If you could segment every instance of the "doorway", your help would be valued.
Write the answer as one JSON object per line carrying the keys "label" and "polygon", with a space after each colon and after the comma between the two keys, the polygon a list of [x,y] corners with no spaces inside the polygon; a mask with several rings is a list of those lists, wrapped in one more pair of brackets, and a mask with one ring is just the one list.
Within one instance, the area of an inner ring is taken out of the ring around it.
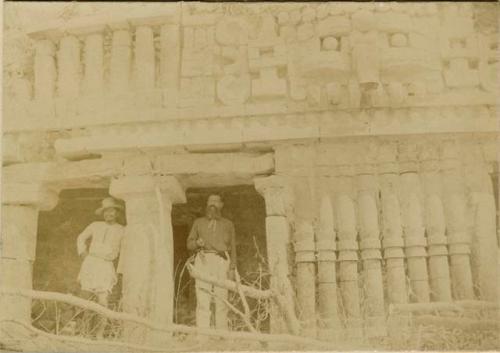
{"label": "doorway", "polygon": [[[67,293],[73,293],[78,286],[77,278],[81,263],[76,247],[78,235],[92,222],[100,220],[94,211],[101,206],[102,199],[109,196],[108,189],[100,188],[96,189],[72,189],[62,190],[59,195],[59,201],[56,207],[49,211],[40,211],[39,216],[37,235],[36,254],[33,270],[33,289],[40,290]],[[120,213],[118,223],[125,225],[124,213]]]}
{"label": "doorway", "polygon": [[[172,211],[172,218],[174,238],[174,259],[175,279],[174,322],[193,326],[197,323],[195,317],[196,299],[194,281],[190,276],[185,266],[186,262],[191,255],[186,246],[186,241],[193,223],[195,219],[204,215],[206,202],[209,195],[217,194],[222,197],[224,204],[222,216],[232,221],[235,227],[237,259],[236,260],[237,268],[243,283],[264,289],[269,288],[269,280],[266,270],[267,257],[265,223],[266,212],[264,200],[251,184],[234,186],[203,188],[190,188],[186,190],[187,203],[174,205]],[[248,302],[252,315],[253,322],[264,332],[268,330],[267,308],[264,307],[265,303],[248,298]],[[244,324],[238,316],[230,311],[229,316],[231,330],[239,330],[244,328]],[[229,301],[239,309],[243,310],[237,294],[229,292]]]}
{"label": "doorway", "polygon": [[[101,220],[95,213],[96,209],[100,207],[102,199],[109,197],[109,190],[105,188],[80,188],[63,190],[59,194],[59,201],[56,207],[49,211],[43,211],[39,212],[36,248],[36,255],[33,267],[33,289],[37,290],[70,294],[78,296],[82,295],[77,278],[82,262],[77,251],[77,237],[88,225],[95,221]],[[64,328],[68,322],[74,317],[74,312],[70,306],[64,305],[47,304],[43,301],[35,300],[32,306],[32,316],[34,326],[45,331],[53,333],[59,333],[59,329]],[[121,287],[116,284],[109,298],[110,309],[119,310],[119,302],[121,294]],[[125,226],[125,219],[124,212],[120,212],[117,222]]]}

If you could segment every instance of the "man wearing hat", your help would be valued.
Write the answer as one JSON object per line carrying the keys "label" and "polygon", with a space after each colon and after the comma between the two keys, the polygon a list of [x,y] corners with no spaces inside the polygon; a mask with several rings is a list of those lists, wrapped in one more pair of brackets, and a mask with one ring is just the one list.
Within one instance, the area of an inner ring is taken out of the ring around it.
{"label": "man wearing hat", "polygon": [[[113,262],[118,257],[124,235],[124,227],[116,222],[118,214],[124,208],[113,198],[109,197],[102,200],[102,205],[94,212],[99,216],[103,217],[104,221],[97,221],[92,223],[78,236],[77,243],[77,249],[78,253],[83,260],[78,277],[79,282],[83,291],[87,291],[96,294],[98,302],[102,305],[107,306],[108,302],[108,297],[117,281],[116,273]],[[90,245],[87,244],[90,239]]]}
{"label": "man wearing hat", "polygon": [[[235,232],[233,223],[229,220],[221,216],[221,212],[223,205],[220,195],[210,195],[207,202],[206,215],[195,220],[187,240],[187,246],[189,250],[197,252],[195,258],[194,266],[201,271],[219,279],[226,279],[231,276],[235,269],[236,259]],[[210,327],[210,305],[212,294],[215,296],[215,325],[217,329],[228,329],[227,312],[227,308],[225,303],[221,299],[227,300],[228,293],[226,289],[214,286],[208,283],[196,280],[196,295],[197,299],[196,318],[197,326],[206,328]]]}

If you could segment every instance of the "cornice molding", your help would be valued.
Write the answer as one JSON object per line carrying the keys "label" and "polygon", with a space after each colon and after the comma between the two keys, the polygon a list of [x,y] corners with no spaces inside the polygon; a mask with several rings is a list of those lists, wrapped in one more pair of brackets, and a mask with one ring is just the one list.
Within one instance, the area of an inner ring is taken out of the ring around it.
{"label": "cornice molding", "polygon": [[483,107],[453,108],[455,107],[407,109],[385,109],[354,112],[323,112],[319,113],[257,116],[242,118],[228,118],[188,120],[178,120],[163,122],[147,122],[91,127],[86,127],[84,136],[56,140],[55,147],[60,156],[84,155],[119,150],[137,151],[162,148],[184,148],[188,150],[195,150],[204,146],[208,149],[214,148],[241,149],[245,144],[327,140],[333,138],[359,136],[390,136],[428,134],[467,133],[498,133],[498,124],[494,109]]}

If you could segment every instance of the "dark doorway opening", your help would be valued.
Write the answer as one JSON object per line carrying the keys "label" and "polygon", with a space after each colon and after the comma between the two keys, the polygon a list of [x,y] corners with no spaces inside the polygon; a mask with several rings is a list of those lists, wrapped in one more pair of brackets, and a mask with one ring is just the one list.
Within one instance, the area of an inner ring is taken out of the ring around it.
{"label": "dark doorway opening", "polygon": [[[102,199],[109,196],[108,189],[68,189],[60,192],[58,204],[52,211],[40,212],[38,226],[36,250],[36,258],[34,263],[33,284],[33,289],[67,293],[74,292],[78,286],[77,278],[81,263],[76,246],[78,235],[91,223],[100,219],[95,213],[96,209],[100,207]],[[117,219],[120,224],[125,225],[124,213]]]}
{"label": "dark doorway opening", "polygon": [[[236,235],[237,259],[237,268],[243,283],[267,289],[269,280],[266,270],[267,254],[266,246],[265,219],[266,215],[264,199],[258,194],[253,186],[247,185],[207,188],[191,188],[186,191],[187,203],[174,205],[172,212],[172,219],[174,235],[175,303],[175,314],[174,321],[181,324],[196,325],[195,317],[196,299],[194,281],[189,275],[185,265],[187,259],[192,255],[187,249],[186,242],[188,234],[195,219],[204,215],[207,198],[211,194],[221,194],[224,204],[222,215],[234,223]],[[269,323],[266,314],[265,302],[248,299],[254,322],[260,330],[267,331]],[[244,325],[236,315],[229,313],[230,327],[234,330],[244,329]],[[230,302],[238,308],[243,310],[237,295],[230,293]]]}
{"label": "dark doorway opening", "polygon": [[[175,298],[175,322],[184,324],[195,325],[195,317],[196,299],[194,282],[184,268],[186,261],[192,254],[187,250],[186,241],[193,222],[196,218],[204,215],[206,200],[210,194],[220,194],[224,201],[223,216],[233,221],[236,233],[237,259],[237,267],[243,282],[267,290],[269,280],[266,270],[267,255],[265,225],[265,201],[251,185],[210,188],[191,188],[186,191],[187,200],[186,204],[175,204],[172,209],[172,217],[174,240]],[[40,212],[38,225],[37,246],[33,274],[33,289],[38,290],[49,291],[79,295],[80,288],[77,279],[81,264],[76,247],[77,237],[89,224],[100,219],[95,214],[95,210],[100,206],[102,199],[109,196],[109,189],[73,189],[60,191],[59,204],[52,210],[47,212]],[[248,299],[253,317],[262,331],[268,330],[268,319],[265,314],[266,310],[263,303]],[[121,288],[115,285],[110,302],[111,309],[120,309],[113,307],[113,297],[117,305],[120,298]],[[244,329],[243,322],[234,315],[230,314],[231,325],[232,329]],[[230,296],[230,302],[243,311],[236,295]],[[125,215],[122,213],[119,223],[125,225]],[[48,312],[41,319],[55,316]]]}
{"label": "dark doorway opening", "polygon": [[[56,207],[49,211],[39,213],[36,250],[36,256],[33,266],[33,288],[36,290],[65,293],[79,296],[83,296],[77,279],[82,262],[77,251],[77,236],[90,224],[101,219],[94,213],[96,209],[100,207],[102,199],[109,197],[108,189],[101,188],[97,189],[74,189],[62,190],[59,195],[59,201]],[[32,312],[33,324],[37,327],[49,332],[58,333],[57,328],[65,327],[66,323],[75,315],[70,306],[48,304],[41,301],[33,301]],[[109,299],[110,309],[118,310],[121,288],[116,284]],[[122,212],[117,220],[120,224],[125,225],[125,216]]]}

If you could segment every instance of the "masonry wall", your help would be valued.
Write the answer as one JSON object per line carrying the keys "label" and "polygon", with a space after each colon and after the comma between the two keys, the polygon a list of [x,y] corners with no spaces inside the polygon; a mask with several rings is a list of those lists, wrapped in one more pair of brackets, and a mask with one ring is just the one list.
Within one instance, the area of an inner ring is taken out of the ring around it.
{"label": "masonry wall", "polygon": [[390,138],[350,139],[329,143],[284,145],[275,148],[276,174],[286,178],[294,194],[291,243],[295,251],[295,258],[292,262],[298,310],[305,334],[322,337],[325,323],[334,321],[347,330],[345,334],[352,337],[372,337],[386,335],[386,317],[392,304],[447,302],[466,300],[498,301],[498,233],[495,178],[497,164],[488,162],[488,155],[495,152],[493,140],[486,137],[479,139],[466,136],[451,138],[437,135],[408,137],[404,141]]}
{"label": "masonry wall", "polygon": [[[151,180],[166,182],[163,198],[166,204],[184,202],[184,187],[241,182],[249,186],[256,176],[275,174],[261,185],[267,204],[250,189],[226,190],[228,218],[237,219],[239,266],[245,277],[257,270],[252,234],[263,253],[274,254],[263,245],[273,239],[281,276],[290,278],[302,335],[329,339],[332,330],[354,338],[385,336],[388,323],[384,319],[391,305],[448,303],[465,300],[497,302],[498,216],[498,166],[498,30],[496,21],[487,21],[477,6],[468,3],[382,4],[337,3],[229,4],[176,3],[157,9],[55,21],[28,33],[21,60],[7,64],[3,140],[8,194],[5,220],[27,218],[29,227],[6,227],[6,243],[9,284],[19,276],[29,290],[34,232],[39,209],[51,207],[61,188],[108,183],[110,177],[129,204],[137,232],[145,232],[144,219],[157,225],[172,218],[175,230],[184,237],[194,216],[202,215],[204,190],[187,201],[195,210],[174,206],[172,216],[158,207]],[[96,201],[76,207],[64,199],[55,212],[40,218],[40,243],[36,254],[35,281],[53,280],[52,287],[63,292],[71,288],[60,268],[45,261],[53,255],[53,245],[57,238],[65,248],[74,247],[74,239],[64,236],[70,227],[81,228],[92,219],[88,211]],[[163,301],[156,301],[151,319],[162,319],[169,308]],[[58,253],[71,263],[67,272],[77,275],[75,255]],[[168,265],[170,246],[161,238],[163,249],[158,258]],[[37,268],[50,267],[56,278],[43,277]],[[62,220],[67,212],[81,216],[81,220]],[[172,292],[169,286],[159,286],[159,296]],[[26,300],[21,307],[24,318],[29,304]],[[172,275],[166,265],[159,272]],[[264,217],[269,227],[264,238]]]}
{"label": "masonry wall", "polygon": [[[12,66],[8,80],[4,125],[7,156],[12,161],[53,159],[55,147],[60,154],[73,158],[102,153],[103,149],[128,149],[121,136],[142,140],[144,147],[153,148],[184,146],[192,151],[212,144],[238,146],[301,138],[323,139],[358,134],[364,135],[478,131],[494,132],[497,83],[496,28],[479,5],[442,3],[409,4],[345,4],[335,3],[313,4],[233,4],[222,6],[178,3],[165,5],[164,9],[118,14],[114,17],[84,16],[81,21],[60,20],[29,33],[26,53],[33,55],[24,67]],[[32,150],[30,143],[35,140],[45,148]],[[145,140],[140,137],[144,132],[152,136]],[[101,141],[103,136],[111,138],[106,142]]]}

